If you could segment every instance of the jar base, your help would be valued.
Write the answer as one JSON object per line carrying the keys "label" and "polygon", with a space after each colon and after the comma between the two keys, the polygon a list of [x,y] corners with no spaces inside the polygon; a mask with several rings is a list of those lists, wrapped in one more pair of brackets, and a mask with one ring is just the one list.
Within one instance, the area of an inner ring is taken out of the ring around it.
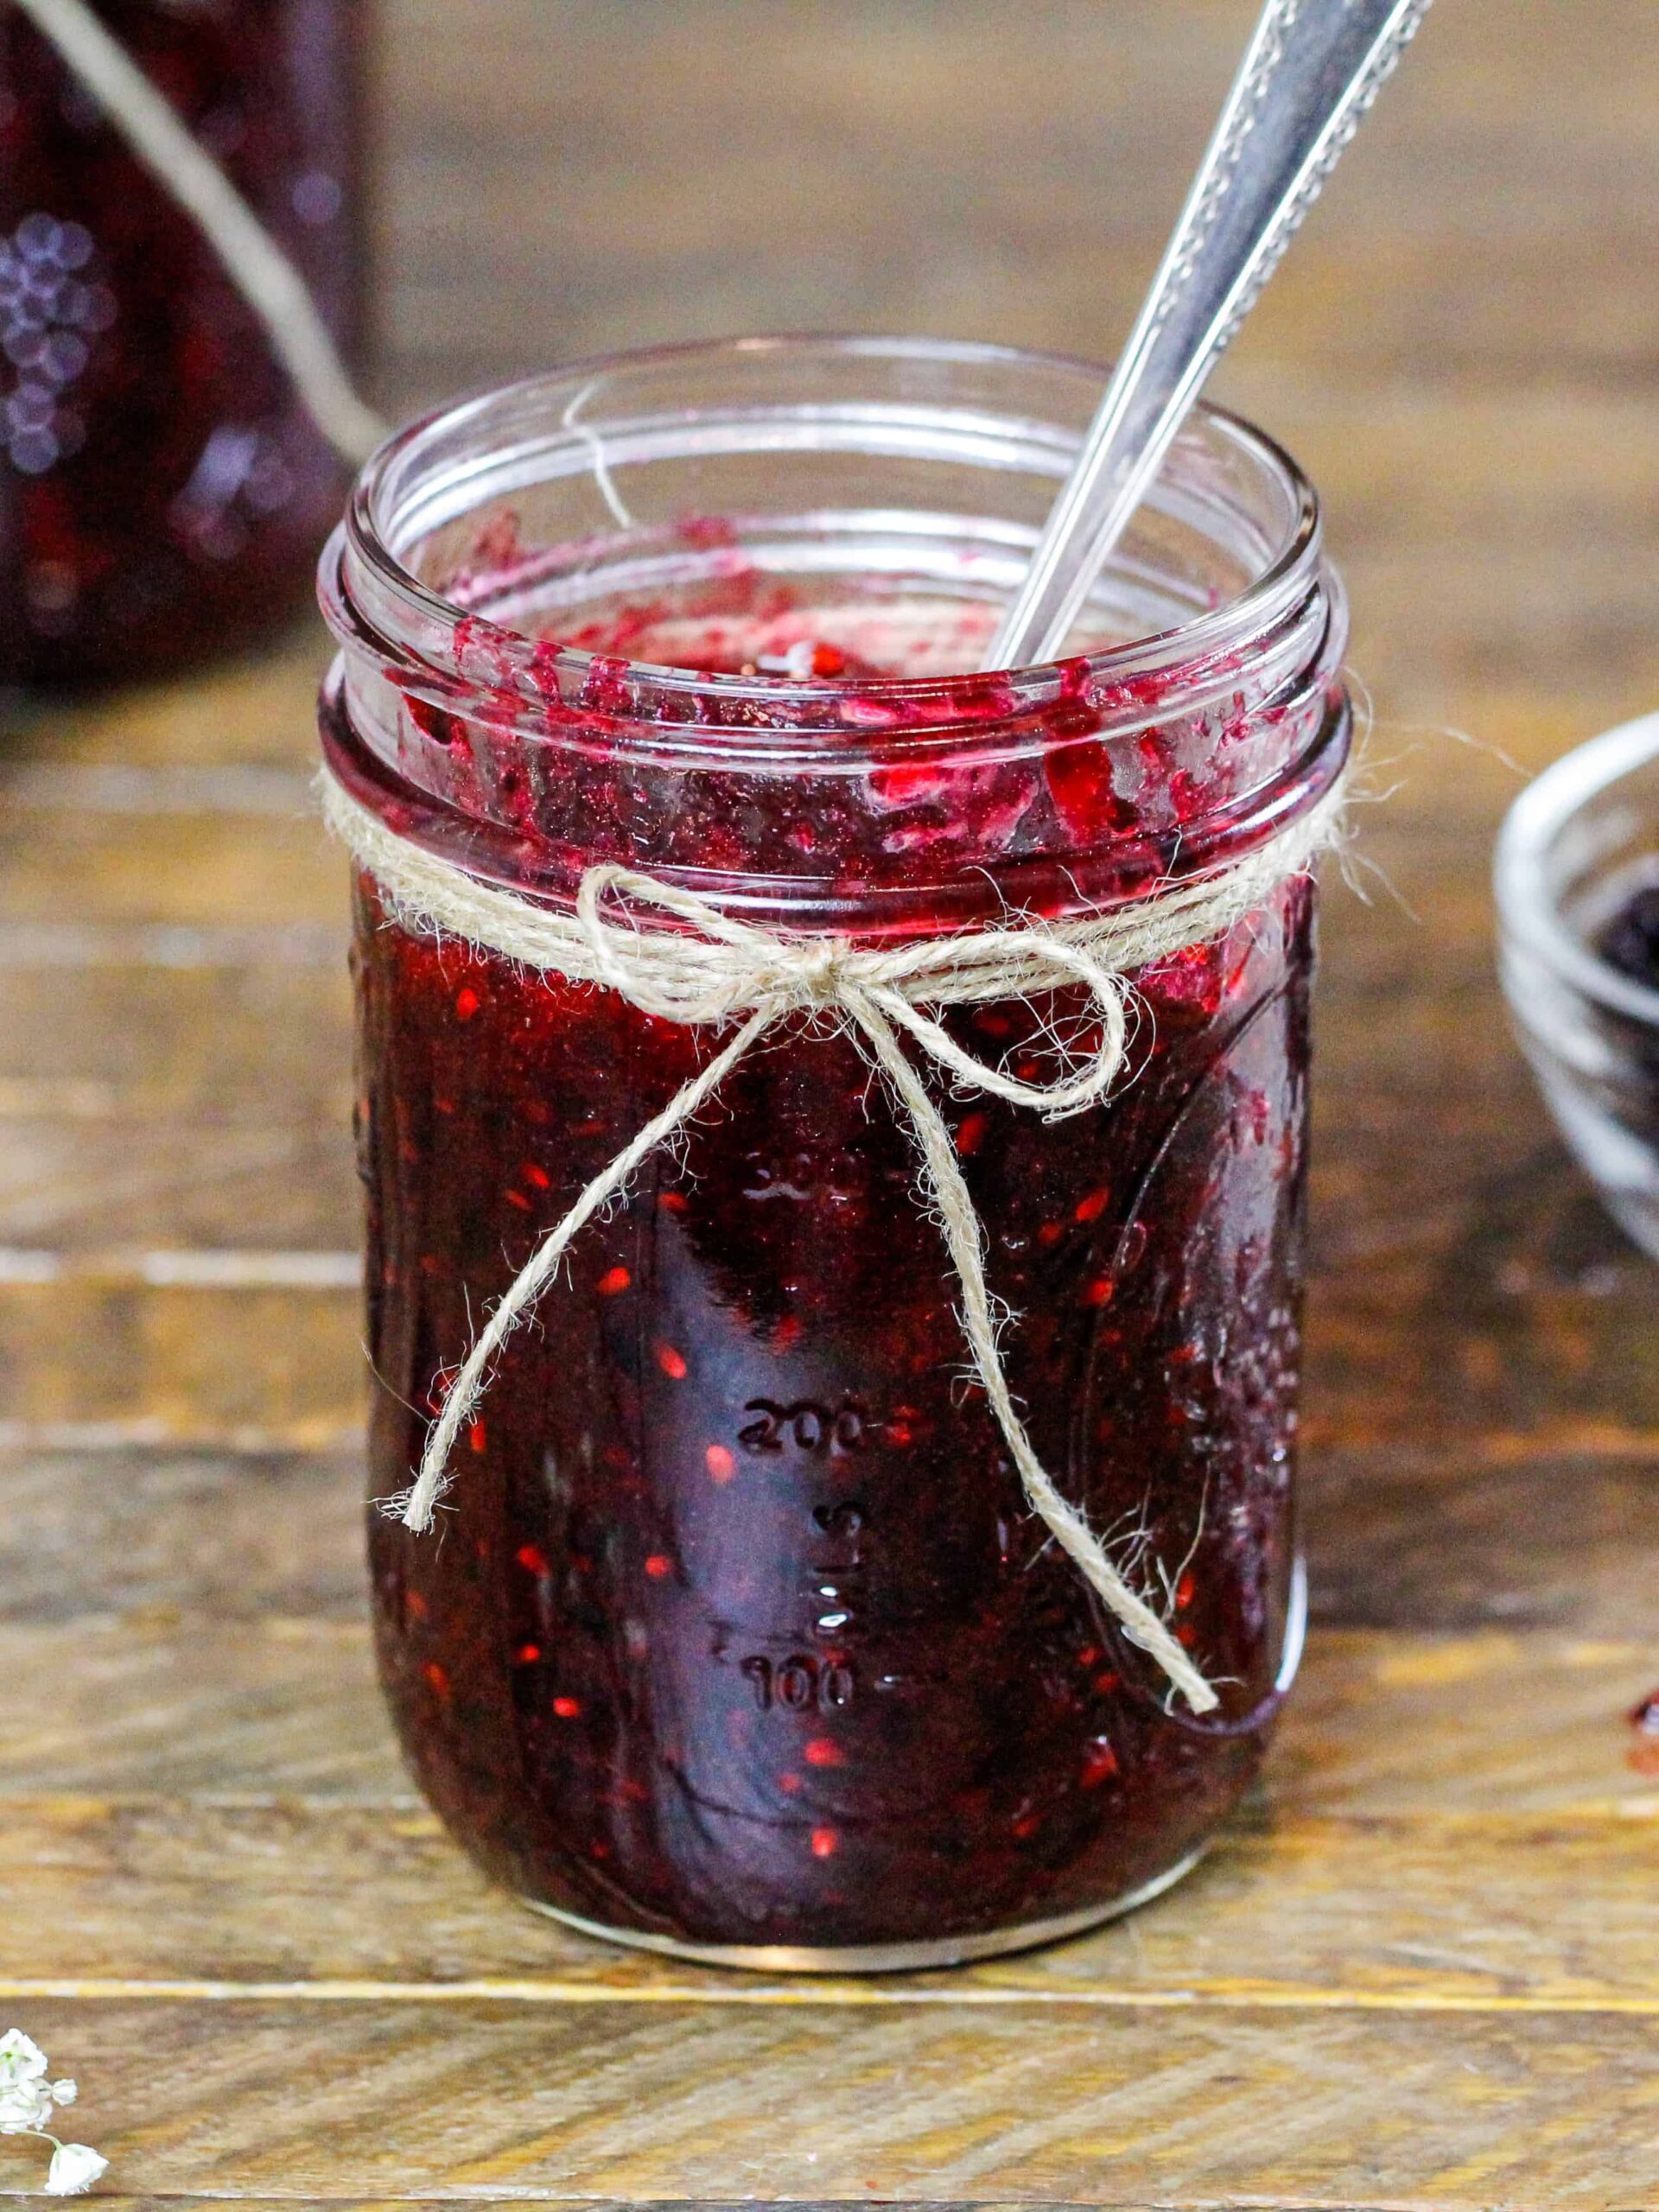
{"label": "jar base", "polygon": [[973,1935],[902,1944],[818,1948],[772,1945],[702,1944],[602,1923],[536,1899],[519,1899],[530,1909],[597,1940],[702,1964],[772,1974],[875,1974],[942,1968],[1033,1948],[1078,1935],[1136,1910],[1171,1889],[1198,1863],[1209,1848],[1208,1840],[1154,1879],[1111,1901],[1057,1916]]}

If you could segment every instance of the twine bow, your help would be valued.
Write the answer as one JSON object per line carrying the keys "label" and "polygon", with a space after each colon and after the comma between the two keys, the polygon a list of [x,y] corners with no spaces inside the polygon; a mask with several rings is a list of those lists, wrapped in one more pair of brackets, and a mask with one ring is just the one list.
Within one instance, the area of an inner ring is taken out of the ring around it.
{"label": "twine bow", "polygon": [[[532,969],[608,986],[644,1012],[683,1026],[739,1026],[703,1066],[585,1188],[532,1254],[473,1342],[429,1434],[415,1484],[397,1503],[410,1530],[427,1531],[449,1481],[448,1459],[507,1339],[535,1308],[573,1241],[659,1146],[685,1127],[767,1032],[790,1014],[833,1015],[890,1086],[920,1154],[922,1186],[960,1285],[963,1337],[1029,1503],[1132,1642],[1149,1654],[1196,1713],[1214,1710],[1217,1696],[1163,1620],[1117,1570],[1083,1515],[1063,1497],[1037,1456],[1007,1385],[985,1270],[984,1235],[946,1125],[905,1044],[966,1085],[1059,1120],[1100,1102],[1124,1066],[1129,973],[1155,958],[1217,935],[1252,912],[1278,883],[1305,868],[1335,831],[1343,798],[1340,785],[1293,828],[1218,875],[1165,887],[1131,906],[1071,924],[1020,924],[872,949],[840,936],[772,934],[734,918],[696,894],[621,866],[596,866],[583,876],[573,913],[547,907],[486,883],[397,836],[325,772],[321,785],[325,817],[401,923],[487,948]],[[1026,1082],[966,1052],[926,1009],[1047,994],[1075,985],[1087,992],[1099,1039],[1083,1063],[1052,1083]]]}

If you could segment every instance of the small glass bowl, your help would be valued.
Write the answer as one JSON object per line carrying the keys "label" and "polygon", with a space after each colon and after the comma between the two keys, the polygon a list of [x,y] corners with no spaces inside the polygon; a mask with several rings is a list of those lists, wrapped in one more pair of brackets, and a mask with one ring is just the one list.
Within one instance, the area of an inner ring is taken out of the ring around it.
{"label": "small glass bowl", "polygon": [[1602,932],[1633,894],[1659,882],[1659,715],[1652,715],[1586,743],[1549,767],[1516,801],[1499,835],[1495,868],[1502,981],[1516,1032],[1560,1128],[1617,1220],[1644,1250],[1659,1259],[1659,994],[1611,966],[1594,949]]}

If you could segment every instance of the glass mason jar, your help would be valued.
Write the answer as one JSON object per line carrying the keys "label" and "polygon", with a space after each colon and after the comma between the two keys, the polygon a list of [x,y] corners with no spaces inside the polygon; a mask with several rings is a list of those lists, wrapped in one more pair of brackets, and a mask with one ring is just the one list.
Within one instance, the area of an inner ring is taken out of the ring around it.
{"label": "glass mason jar", "polygon": [[[1236,928],[1140,971],[1131,1062],[1109,1101],[1062,1123],[928,1073],[983,1225],[1008,1377],[1044,1464],[1221,1693],[1201,1719],[1122,1635],[1031,1511],[967,1357],[947,1254],[916,1190],[913,1140],[849,1037],[804,1017],[774,1032],[571,1250],[569,1267],[502,1357],[458,1452],[436,1535],[371,1515],[373,1604],[384,1682],[414,1772],[452,1831],[500,1882],[588,1930],[697,1957],[774,1967],[893,1967],[976,1956],[1080,1928],[1154,1893],[1187,1867],[1255,1772],[1300,1645],[1293,1512],[1314,890],[1300,875]],[[863,943],[1108,908],[1249,851],[1326,795],[1345,760],[1344,617],[1309,486],[1269,441],[1223,413],[1198,416],[1096,594],[1080,652],[1058,665],[969,677],[1102,389],[1087,366],[981,346],[863,340],[747,341],[594,363],[466,404],[406,430],[372,463],[323,564],[323,604],[343,649],[322,701],[326,758],[346,790],[405,840],[543,902],[567,906],[589,866],[620,861],[769,929],[843,931]],[[539,1238],[728,1033],[653,1020],[622,998],[406,926],[358,879],[359,1164],[367,1194],[372,1494],[405,1489],[448,1377]],[[1087,1012],[1066,992],[945,1012],[963,1049],[1030,1078]]]}
{"label": "glass mason jar", "polygon": [[[346,479],[212,247],[150,174],[49,43],[14,9],[0,10],[0,684],[60,686],[158,672],[271,630],[301,606],[318,549],[337,516]],[[358,219],[359,64],[365,0],[99,0],[99,13],[231,177],[300,270],[338,339],[355,340],[361,262]]]}

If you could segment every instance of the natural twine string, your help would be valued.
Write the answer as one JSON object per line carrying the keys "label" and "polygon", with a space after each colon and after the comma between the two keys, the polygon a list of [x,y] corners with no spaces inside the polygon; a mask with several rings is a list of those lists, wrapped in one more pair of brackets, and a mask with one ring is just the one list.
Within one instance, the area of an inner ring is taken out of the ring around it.
{"label": "natural twine string", "polygon": [[387,435],[387,427],[358,396],[302,276],[217,163],[181,123],[174,109],[84,0],[16,0],[19,6],[105,111],[135,152],[209,239],[238,289],[259,319],[308,411],[327,440],[353,466],[360,466]]}
{"label": "natural twine string", "polygon": [[[1099,1103],[1124,1067],[1130,974],[1155,959],[1217,937],[1257,910],[1278,884],[1306,870],[1338,833],[1344,795],[1340,784],[1293,827],[1222,872],[1193,880],[1171,881],[1121,910],[1056,925],[1019,917],[1008,925],[870,949],[838,935],[774,934],[736,919],[696,895],[621,866],[596,866],[584,875],[573,912],[546,906],[485,881],[397,836],[325,772],[321,785],[324,816],[401,925],[489,950],[530,970],[611,988],[645,1013],[688,1026],[741,1025],[702,1067],[588,1185],[539,1244],[480,1331],[448,1389],[411,1490],[394,1503],[410,1530],[427,1531],[450,1478],[448,1462],[509,1336],[534,1310],[574,1239],[657,1147],[685,1127],[767,1031],[790,1014],[832,1015],[889,1084],[921,1154],[923,1196],[938,1221],[961,1289],[960,1324],[977,1374],[1032,1506],[1134,1643],[1149,1653],[1196,1713],[1214,1710],[1217,1696],[1162,1619],[1114,1566],[1083,1516],[1064,1498],[1039,1459],[1008,1389],[985,1270],[984,1236],[947,1126],[905,1046],[906,1041],[961,1084],[1059,1119]],[[964,1052],[926,1009],[1036,995],[1080,984],[1090,995],[1102,1041],[1081,1069],[1047,1084],[1021,1081]]]}

